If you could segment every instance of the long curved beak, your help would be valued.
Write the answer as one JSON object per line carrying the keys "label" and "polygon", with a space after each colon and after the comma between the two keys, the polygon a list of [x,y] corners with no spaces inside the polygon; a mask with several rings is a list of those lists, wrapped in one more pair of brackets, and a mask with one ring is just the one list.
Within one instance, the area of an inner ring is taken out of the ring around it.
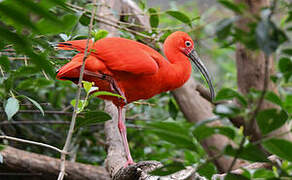
{"label": "long curved beak", "polygon": [[213,100],[215,96],[215,93],[211,79],[211,77],[209,73],[204,65],[200,59],[198,55],[194,49],[186,55],[194,62],[196,66],[203,75],[208,84],[210,91],[211,96],[211,100]]}

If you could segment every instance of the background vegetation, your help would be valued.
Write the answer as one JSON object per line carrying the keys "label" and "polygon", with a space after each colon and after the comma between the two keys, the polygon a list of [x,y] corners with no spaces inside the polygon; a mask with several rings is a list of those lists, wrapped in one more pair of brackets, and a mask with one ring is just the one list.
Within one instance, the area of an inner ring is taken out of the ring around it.
{"label": "background vegetation", "polygon": [[[178,105],[170,92],[160,94],[146,101],[140,101],[127,106],[127,116],[128,138],[134,161],[151,160],[156,160],[169,165],[168,168],[157,170],[156,174],[169,174],[190,165],[197,165],[199,174],[209,178],[218,171],[199,142],[213,134],[219,133],[229,138],[239,145],[237,149],[230,146],[225,147],[223,154],[237,157],[252,162],[268,162],[267,157],[271,154],[276,154],[281,159],[281,163],[273,164],[273,169],[246,170],[242,176],[246,178],[268,178],[291,177],[292,143],[267,134],[291,120],[292,106],[291,80],[292,70],[292,52],[290,38],[291,34],[292,4],[283,0],[276,1],[269,7],[262,9],[259,16],[250,15],[245,4],[235,5],[232,1],[220,0],[216,3],[202,11],[200,4],[195,1],[190,1],[183,3],[176,1],[170,1],[168,9],[147,5],[147,1],[138,1],[139,5],[145,13],[149,15],[152,32],[142,32],[148,37],[154,37],[157,48],[172,31],[181,30],[189,33],[196,43],[196,49],[212,74],[217,94],[214,109],[215,119],[223,122],[223,127],[211,127],[206,125],[214,119],[206,119],[199,124],[193,124],[187,121],[179,109]],[[3,0],[0,4],[0,47],[1,51],[0,60],[0,69],[1,73],[0,82],[0,134],[26,139],[53,145],[61,149],[64,144],[73,109],[71,101],[75,99],[76,85],[68,81],[60,81],[55,79],[56,71],[69,60],[76,52],[61,51],[54,48],[57,42],[87,38],[90,14],[71,7],[68,3],[91,10],[92,4],[75,0],[49,0],[37,2],[33,1]],[[253,89],[247,94],[243,95],[237,89],[237,78],[235,62],[236,43],[241,43],[255,53],[264,52],[266,57],[273,57],[277,72],[270,77],[277,87],[278,94],[269,91],[264,94],[266,100],[277,105],[277,108],[261,110],[256,115],[256,120],[263,137],[256,142],[249,141],[250,134],[244,135],[246,128],[234,126],[229,120],[239,115],[248,121],[252,113],[257,108],[257,101],[264,92]],[[90,97],[81,117],[78,117],[70,150],[70,160],[90,164],[102,166],[106,157],[103,123],[110,118],[104,111],[104,102],[96,97]],[[59,158],[59,153],[47,148],[10,141],[3,140],[3,144],[28,151]],[[240,15],[253,16],[252,21],[249,25],[250,31],[245,32],[238,28],[236,23]],[[120,29],[119,34],[123,37],[144,42],[145,38],[139,35]],[[93,37],[97,40],[106,36],[107,32],[99,28],[99,23],[95,23]],[[193,75],[196,80],[205,84],[197,70]],[[236,103],[219,103],[232,100]],[[259,149],[257,145],[262,145],[266,150]],[[82,100],[87,92],[82,90]]]}

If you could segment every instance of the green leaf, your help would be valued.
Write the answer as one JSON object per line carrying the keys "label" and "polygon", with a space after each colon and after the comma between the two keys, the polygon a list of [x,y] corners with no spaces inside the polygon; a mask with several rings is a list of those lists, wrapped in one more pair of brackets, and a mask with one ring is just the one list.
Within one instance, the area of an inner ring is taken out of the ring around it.
{"label": "green leaf", "polygon": [[27,0],[21,1],[17,0],[13,0],[15,4],[16,3],[20,5],[18,6],[20,6],[27,9],[31,12],[33,12],[41,17],[45,18],[51,21],[57,25],[59,25],[61,24],[57,17],[56,16],[52,14],[45,8],[44,7],[39,5],[39,3],[34,3],[33,1]]}
{"label": "green leaf", "polygon": [[169,164],[163,166],[163,167],[153,170],[155,171],[150,172],[150,174],[160,176],[165,176],[171,174],[172,174],[181,170],[185,169],[184,165],[183,164],[178,162],[176,162]]}
{"label": "green leaf", "polygon": [[42,19],[36,24],[38,28],[41,32],[43,34],[58,34],[64,32],[65,32],[70,29],[75,25],[77,21],[77,17],[76,16],[71,14],[67,14],[58,19],[60,19],[61,25],[56,26],[55,23],[51,22],[51,21],[46,19]]}
{"label": "green leaf", "polygon": [[288,13],[288,17],[287,17],[285,22],[287,22],[287,23],[291,21],[292,21],[292,13],[291,9]]}
{"label": "green leaf", "polygon": [[3,71],[9,72],[10,70],[10,62],[7,56],[1,56],[0,59],[0,66],[5,70]]}
{"label": "green leaf", "polygon": [[234,139],[236,134],[234,129],[233,129],[230,127],[220,127],[212,126],[203,125],[196,127],[193,132],[194,136],[196,137],[198,141],[200,141],[206,138],[215,134],[220,134],[224,135],[229,138],[232,139]]}
{"label": "green leaf", "polygon": [[244,168],[240,168],[244,171],[243,172],[241,175],[249,179],[251,179],[251,177],[252,177],[250,172],[246,169]]}
{"label": "green leaf", "polygon": [[208,179],[211,179],[214,174],[216,174],[216,166],[215,168],[214,164],[210,163],[205,163],[207,164],[204,164],[197,169],[198,174],[202,175],[200,176],[204,176]]}
{"label": "green leaf", "polygon": [[281,158],[289,161],[292,162],[292,150],[291,152],[292,147],[292,143],[286,140],[282,139],[279,139],[273,138],[263,142],[262,144],[264,147],[266,149],[271,153],[276,155]]}
{"label": "green leaf", "polygon": [[187,149],[185,150],[184,151],[184,158],[187,166],[188,165],[192,165],[198,162],[199,160],[199,158],[197,154],[193,151]]}
{"label": "green leaf", "polygon": [[87,25],[88,27],[90,23],[90,19],[87,13],[83,13],[79,19],[80,24],[82,24],[82,25],[87,27]]}
{"label": "green leaf", "polygon": [[121,95],[109,92],[105,91],[98,91],[93,93],[92,92],[91,97],[97,96],[95,97],[102,96],[112,96],[124,99],[126,98],[122,96]]}
{"label": "green leaf", "polygon": [[287,27],[286,30],[287,31],[292,31],[292,25],[291,27]]}
{"label": "green leaf", "polygon": [[38,68],[45,70],[46,73],[52,77],[56,76],[55,75],[55,73],[52,67],[52,66],[43,54],[35,54],[37,53],[33,52],[32,45],[29,40],[25,37],[9,30],[9,28],[4,26],[0,26],[0,40],[9,42],[10,43],[14,45],[14,46],[18,53],[19,52],[23,53],[30,57],[30,61],[35,64]]}
{"label": "green leaf", "polygon": [[266,179],[273,178],[275,177],[275,173],[274,175],[273,171],[266,169],[257,169],[253,174],[253,178],[259,178]]}
{"label": "green leaf", "polygon": [[86,93],[90,93],[89,92],[93,84],[92,82],[82,81],[83,87],[85,89]]}
{"label": "green leaf", "polygon": [[10,97],[7,101],[6,105],[5,106],[5,112],[8,118],[9,121],[18,111],[19,109],[19,102],[16,98],[12,97]]}
{"label": "green leaf", "polygon": [[97,41],[103,38],[107,37],[108,33],[108,31],[102,29],[98,29],[100,30],[94,32],[93,36],[95,40],[96,41]]}
{"label": "green leaf", "polygon": [[138,3],[139,7],[143,10],[145,10],[146,6],[146,0],[139,0]]}
{"label": "green leaf", "polygon": [[190,132],[190,126],[181,123],[173,122],[151,122],[146,125],[147,130],[155,134],[161,138],[161,139],[173,144],[177,146],[177,147],[184,148],[196,151],[197,152],[198,151],[197,144],[196,144],[192,135]]}
{"label": "green leaf", "polygon": [[272,131],[277,129],[283,126],[287,120],[288,119],[288,115],[287,112],[283,110],[279,111],[276,109],[266,109],[259,112],[256,118],[258,125],[264,136]]}
{"label": "green leaf", "polygon": [[174,33],[172,31],[168,30],[166,31],[165,31],[161,37],[160,36],[159,42],[164,42],[167,37],[172,33]]}
{"label": "green leaf", "polygon": [[23,95],[19,96],[22,97],[23,97],[27,99],[32,103],[33,103],[33,105],[37,107],[39,109],[43,116],[44,116],[44,111],[40,104],[36,101],[32,99],[27,96]]}
{"label": "green leaf", "polygon": [[37,67],[31,66],[21,66],[21,67],[17,69],[14,73],[14,76],[17,77],[21,77],[28,76],[39,73],[39,69]]}
{"label": "green leaf", "polygon": [[278,65],[279,69],[284,76],[286,82],[288,82],[290,78],[292,75],[292,60],[291,58],[283,57],[279,60],[279,61]]}
{"label": "green leaf", "polygon": [[2,2],[1,4],[0,2],[0,15],[6,17],[7,17],[11,20],[16,24],[23,26],[24,26],[31,29],[35,31],[38,31],[36,27],[31,21],[29,18],[28,14],[23,11],[19,11],[21,10],[17,9],[17,6],[12,6],[8,4],[6,4]]}
{"label": "green leaf", "polygon": [[249,179],[241,175],[237,174],[228,173],[225,177],[224,180],[249,180]]}
{"label": "green leaf", "polygon": [[175,98],[170,98],[168,105],[168,109],[170,116],[174,119],[176,119],[177,115],[179,111],[179,108],[174,99]]}
{"label": "green leaf", "polygon": [[291,117],[292,111],[292,102],[291,104],[292,100],[292,94],[287,94],[286,98],[283,104],[285,105],[283,105],[285,109],[286,111],[287,109],[288,115],[289,113]]}
{"label": "green leaf", "polygon": [[[81,109],[83,105],[82,101],[80,99],[78,102],[78,109]],[[74,100],[71,100],[70,104],[74,107],[75,107],[76,103],[76,99],[72,99]]]}
{"label": "green leaf", "polygon": [[55,76],[55,72],[54,72],[52,67],[48,60],[47,61],[46,57],[40,54],[35,54],[37,53],[33,52],[32,45],[27,39],[27,38],[21,35],[19,35],[9,30],[9,28],[4,26],[0,26],[0,40],[9,42],[9,43],[13,44],[17,52],[21,52],[25,54],[30,57],[30,61],[36,65],[37,65],[38,68],[43,69],[44,69],[46,73],[53,77]]}
{"label": "green leaf", "polygon": [[150,17],[150,24],[152,28],[157,28],[159,24],[159,17],[157,13],[156,9],[153,8],[149,8],[148,10]]}
{"label": "green leaf", "polygon": [[234,90],[229,88],[224,88],[222,89],[218,92],[216,96],[215,101],[226,100],[232,99],[235,98],[239,101],[242,105],[247,106],[247,102],[243,96],[241,94]]}
{"label": "green leaf", "polygon": [[222,117],[232,117],[236,116],[240,113],[240,109],[234,105],[230,104],[220,104],[216,106],[214,110],[214,113]]}
{"label": "green leaf", "polygon": [[89,112],[85,112],[82,117],[78,117],[77,119],[76,126],[77,127],[89,126],[93,124],[104,122],[111,119],[111,116],[108,114],[102,111],[87,111]]}
{"label": "green leaf", "polygon": [[[269,161],[263,152],[256,146],[250,143],[249,143],[243,147],[238,155],[239,158],[255,162],[269,162]],[[228,145],[225,147],[224,154],[234,157],[239,149],[236,149],[231,146],[232,145]]]}
{"label": "green leaf", "polygon": [[181,12],[179,11],[169,10],[165,12],[167,13],[167,14],[186,24],[190,26],[191,27],[192,27],[191,20],[188,16]]}
{"label": "green leaf", "polygon": [[282,53],[287,55],[291,57],[292,55],[292,49],[284,49],[283,48]]}
{"label": "green leaf", "polygon": [[281,44],[287,40],[287,38],[284,32],[277,28],[275,24],[271,21],[268,19],[264,19],[258,23],[256,29],[256,37],[257,43],[260,49],[267,55],[269,55],[276,51],[276,50],[279,46]]}
{"label": "green leaf", "polygon": [[226,18],[217,23],[216,28],[216,35],[218,39],[222,40],[226,39],[230,34],[231,36],[231,29],[233,25],[234,22],[234,18]]}
{"label": "green leaf", "polygon": [[282,101],[278,95],[271,91],[268,91],[265,96],[265,99],[273,103],[282,107],[282,103],[283,105]]}
{"label": "green leaf", "polygon": [[233,4],[235,3],[229,0],[218,0],[218,2],[227,8],[236,13],[242,14],[242,11],[240,7],[243,7],[238,4]]}

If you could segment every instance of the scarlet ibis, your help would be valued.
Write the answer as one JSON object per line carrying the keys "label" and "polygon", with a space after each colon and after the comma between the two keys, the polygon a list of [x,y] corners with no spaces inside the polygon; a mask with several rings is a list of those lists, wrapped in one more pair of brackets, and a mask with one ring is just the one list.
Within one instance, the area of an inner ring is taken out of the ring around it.
{"label": "scarlet ibis", "polygon": [[[167,59],[153,49],[141,43],[124,38],[116,37],[103,38],[93,43],[91,40],[89,43],[89,54],[85,62],[84,81],[94,82],[94,85],[98,87],[100,91],[108,91],[113,93],[117,93],[126,98],[124,99],[112,96],[102,96],[98,98],[110,100],[115,104],[118,110],[118,127],[123,141],[124,147],[127,157],[127,165],[134,163],[132,159],[128,145],[126,134],[126,128],[122,120],[122,108],[127,104],[140,99],[147,99],[152,97],[157,94],[175,89],[181,86],[190,78],[192,66],[188,58],[190,58],[204,76],[209,86],[212,100],[214,96],[214,90],[209,73],[200,59],[194,49],[194,43],[188,34],[184,32],[178,31],[168,36],[164,43],[164,52]],[[58,70],[57,78],[61,80],[70,80],[77,84],[84,55],[87,40],[77,40],[59,43],[58,48],[65,50],[76,50],[80,52],[73,57],[71,61]]]}

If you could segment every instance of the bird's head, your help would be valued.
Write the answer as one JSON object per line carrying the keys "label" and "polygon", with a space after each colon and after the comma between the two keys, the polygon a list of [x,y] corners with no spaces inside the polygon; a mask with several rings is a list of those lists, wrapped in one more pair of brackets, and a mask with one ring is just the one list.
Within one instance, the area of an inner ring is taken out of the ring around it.
{"label": "bird's head", "polygon": [[194,48],[194,43],[190,36],[186,33],[181,31],[177,31],[169,35],[165,41],[164,45],[168,45],[168,47],[172,47],[173,48],[172,51],[174,51],[178,53],[181,53],[188,57],[196,66],[203,75],[207,82],[210,90],[211,98],[213,101],[215,94],[215,93],[211,79],[211,77],[207,69],[199,57]]}

